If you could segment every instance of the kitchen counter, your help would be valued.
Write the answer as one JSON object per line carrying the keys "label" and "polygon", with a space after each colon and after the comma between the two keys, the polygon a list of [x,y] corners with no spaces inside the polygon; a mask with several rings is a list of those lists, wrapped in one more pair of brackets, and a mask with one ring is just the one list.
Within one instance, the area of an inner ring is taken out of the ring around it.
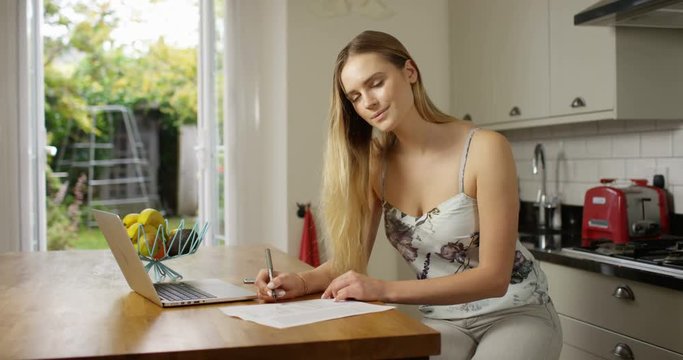
{"label": "kitchen counter", "polygon": [[534,256],[537,260],[593,272],[625,279],[639,281],[645,283],[664,287],[676,290],[683,291],[683,270],[680,270],[602,255],[572,249],[580,245],[580,234],[531,234],[520,231],[520,241]]}

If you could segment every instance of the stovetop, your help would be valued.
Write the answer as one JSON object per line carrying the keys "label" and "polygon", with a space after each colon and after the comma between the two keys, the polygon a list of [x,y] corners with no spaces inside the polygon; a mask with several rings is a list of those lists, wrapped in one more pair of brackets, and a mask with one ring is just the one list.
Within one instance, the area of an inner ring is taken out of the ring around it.
{"label": "stovetop", "polygon": [[683,237],[673,236],[664,236],[663,238],[655,240],[632,241],[626,244],[615,244],[609,241],[593,243],[590,248],[579,247],[565,248],[563,251],[576,254],[583,257],[587,256],[595,260],[608,262],[631,267],[645,269],[662,273],[673,274],[677,276],[683,275]]}

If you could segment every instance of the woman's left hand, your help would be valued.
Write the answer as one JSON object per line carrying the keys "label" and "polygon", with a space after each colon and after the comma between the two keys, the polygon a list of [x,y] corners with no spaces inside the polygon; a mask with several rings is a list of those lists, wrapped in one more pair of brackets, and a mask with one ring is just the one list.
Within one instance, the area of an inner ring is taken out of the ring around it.
{"label": "woman's left hand", "polygon": [[354,271],[349,271],[334,279],[326,289],[321,298],[326,299],[333,298],[337,301],[343,301],[349,299],[353,299],[363,301],[378,301],[383,299],[386,286],[386,282],[363,275]]}

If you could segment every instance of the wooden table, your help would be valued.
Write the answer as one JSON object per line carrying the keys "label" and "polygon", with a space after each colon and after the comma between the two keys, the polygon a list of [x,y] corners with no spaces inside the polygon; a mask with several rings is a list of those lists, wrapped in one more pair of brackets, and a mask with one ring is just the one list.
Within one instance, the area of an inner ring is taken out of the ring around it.
{"label": "wooden table", "polygon": [[[109,250],[0,254],[0,358],[122,357],[126,356],[148,359],[212,358],[251,359],[348,359],[424,357],[440,353],[439,333],[397,310],[339,319],[285,329],[276,329],[224,315],[218,308],[235,304],[258,303],[251,301],[163,309],[130,290]],[[183,274],[185,279],[214,277],[240,285],[243,276],[253,276],[263,265],[263,246],[201,248],[196,254],[169,261],[167,265]],[[311,267],[279,251],[273,251],[273,262],[278,270],[299,271]]]}

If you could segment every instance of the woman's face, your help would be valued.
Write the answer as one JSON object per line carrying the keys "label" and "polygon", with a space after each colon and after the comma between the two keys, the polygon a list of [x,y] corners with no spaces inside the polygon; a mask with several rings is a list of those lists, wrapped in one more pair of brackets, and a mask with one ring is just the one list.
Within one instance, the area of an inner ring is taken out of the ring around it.
{"label": "woman's face", "polygon": [[415,112],[414,101],[411,85],[417,80],[417,71],[411,61],[407,61],[403,68],[398,68],[376,53],[363,53],[349,56],[341,72],[340,78],[347,98],[353,105],[357,113],[372,126],[382,131],[390,131],[396,128],[410,112]]}

